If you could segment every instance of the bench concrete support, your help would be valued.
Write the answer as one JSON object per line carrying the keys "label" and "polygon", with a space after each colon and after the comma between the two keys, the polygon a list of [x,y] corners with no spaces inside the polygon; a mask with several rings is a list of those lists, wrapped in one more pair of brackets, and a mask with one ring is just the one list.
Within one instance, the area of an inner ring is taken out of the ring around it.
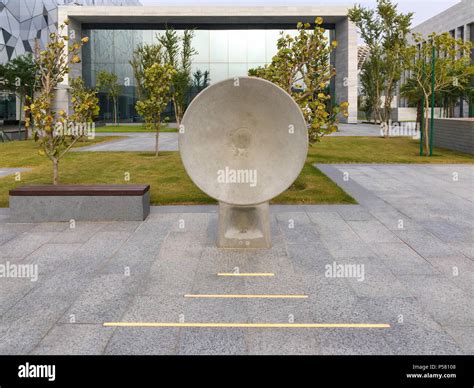
{"label": "bench concrete support", "polygon": [[64,186],[57,188],[50,185],[51,190],[46,186],[40,190],[36,187],[25,187],[10,191],[10,219],[15,222],[46,222],[69,221],[73,219],[77,221],[144,221],[150,212],[149,186],[116,185],[118,186]]}

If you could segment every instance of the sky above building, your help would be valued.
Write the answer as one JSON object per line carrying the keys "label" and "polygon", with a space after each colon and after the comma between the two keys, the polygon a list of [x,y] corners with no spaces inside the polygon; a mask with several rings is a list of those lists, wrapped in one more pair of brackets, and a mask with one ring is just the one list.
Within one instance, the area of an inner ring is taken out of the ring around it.
{"label": "sky above building", "polygon": [[[194,6],[210,5],[289,5],[293,6],[298,5],[349,5],[356,3],[362,4],[364,6],[375,6],[376,0],[360,0],[356,1],[344,0],[301,0],[293,1],[271,0],[206,0],[202,1],[176,0],[139,0],[144,5],[196,5]],[[411,25],[415,26],[441,12],[459,2],[459,0],[397,0],[399,10],[405,13],[414,11],[413,24]]]}

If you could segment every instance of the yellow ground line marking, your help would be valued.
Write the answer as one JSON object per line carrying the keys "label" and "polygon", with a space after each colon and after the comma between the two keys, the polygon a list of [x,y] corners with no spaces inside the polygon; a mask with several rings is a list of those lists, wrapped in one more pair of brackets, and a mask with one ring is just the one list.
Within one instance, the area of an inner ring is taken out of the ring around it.
{"label": "yellow ground line marking", "polygon": [[106,322],[102,324],[105,327],[178,327],[211,328],[390,328],[390,324],[376,323],[184,323],[162,322]]}
{"label": "yellow ground line marking", "polygon": [[288,298],[295,299],[308,298],[308,295],[290,295],[268,294],[187,294],[183,297],[190,298],[269,298],[267,299],[274,298]]}
{"label": "yellow ground line marking", "polygon": [[257,277],[273,277],[274,275],[274,273],[217,273],[217,276],[227,276],[231,277],[234,276],[238,277],[238,276]]}

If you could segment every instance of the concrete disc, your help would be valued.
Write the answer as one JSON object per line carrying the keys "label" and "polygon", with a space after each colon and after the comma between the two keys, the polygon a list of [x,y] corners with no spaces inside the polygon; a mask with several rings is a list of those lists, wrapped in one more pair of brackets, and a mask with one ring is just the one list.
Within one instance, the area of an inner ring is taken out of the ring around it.
{"label": "concrete disc", "polygon": [[288,93],[271,82],[256,77],[241,77],[222,81],[207,87],[189,105],[183,118],[179,138],[179,149],[184,166],[191,179],[201,190],[219,201],[236,205],[246,205],[257,204],[270,200],[288,188],[298,176],[304,165],[308,147],[308,136],[304,117],[299,107]]}

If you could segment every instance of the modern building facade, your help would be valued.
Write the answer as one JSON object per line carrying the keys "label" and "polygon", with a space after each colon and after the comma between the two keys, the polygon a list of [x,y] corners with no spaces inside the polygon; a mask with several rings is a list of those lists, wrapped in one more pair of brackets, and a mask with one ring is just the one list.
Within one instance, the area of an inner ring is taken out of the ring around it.
{"label": "modern building facade", "polygon": [[[55,32],[57,28],[58,6],[66,4],[75,4],[76,6],[91,5],[99,5],[118,6],[123,5],[136,6],[140,5],[139,0],[0,0],[0,64],[5,63],[14,58],[23,54],[34,51],[35,44],[38,44],[40,49],[44,48],[48,41],[50,33]],[[0,92],[0,119],[13,119],[18,118],[18,108],[16,105],[15,97],[10,94]]]}
{"label": "modern building facade", "polygon": [[40,48],[44,48],[50,33],[56,31],[58,12],[58,6],[66,4],[73,4],[77,6],[92,5],[122,6],[126,5],[131,6],[140,6],[139,0],[0,0],[0,63],[4,63],[15,57],[34,50],[35,42],[39,42]]}
{"label": "modern building facade", "polygon": [[[439,33],[443,33],[448,32],[457,39],[474,42],[474,0],[461,0],[460,2],[413,28],[412,32],[420,34],[425,37],[434,32]],[[474,101],[469,101],[461,99],[455,108],[454,117],[474,117]],[[407,101],[403,98],[399,98],[399,107],[407,107]],[[474,50],[472,50],[471,57],[474,62]],[[474,87],[474,76],[470,84]]]}
{"label": "modern building facade", "polygon": [[[73,67],[70,77],[82,76],[88,86],[95,86],[97,73],[102,70],[115,73],[123,86],[119,102],[119,119],[130,122],[141,120],[135,111],[136,87],[130,62],[134,50],[138,45],[155,42],[159,34],[172,27],[180,34],[186,29],[194,29],[193,47],[198,51],[192,62],[192,71],[209,72],[211,83],[228,78],[246,75],[249,69],[264,65],[270,62],[277,49],[276,44],[281,32],[294,34],[297,22],[313,22],[317,16],[322,16],[329,40],[338,40],[338,47],[330,59],[338,73],[330,86],[335,102],[349,101],[349,117],[342,121],[357,122],[357,35],[355,27],[347,18],[348,6],[293,7],[279,6],[240,7],[222,6],[140,6],[138,0],[0,0],[0,20],[2,27],[0,43],[0,64],[16,56],[33,51],[37,40],[41,48],[46,45],[49,35],[66,19],[71,20],[68,29],[74,29],[77,37],[88,36],[90,41],[82,50],[82,61]],[[57,105],[63,109],[68,107],[68,78],[58,91]],[[101,120],[111,119],[112,106],[104,94],[100,94]],[[114,8],[108,5],[121,5]]]}
{"label": "modern building facade", "polygon": [[[126,121],[138,121],[134,106],[136,98],[132,68],[129,63],[136,45],[156,41],[156,35],[171,27],[181,33],[186,29],[194,29],[193,46],[198,53],[193,59],[192,70],[209,71],[211,83],[228,78],[246,75],[249,69],[269,63],[276,50],[276,44],[280,31],[294,33],[297,22],[313,22],[317,16],[323,17],[329,38],[338,41],[338,47],[331,59],[337,71],[337,75],[331,86],[336,101],[349,101],[349,117],[344,121],[357,122],[357,36],[355,26],[347,20],[348,7],[340,6],[310,7],[281,7],[174,6],[112,7],[63,6],[58,9],[58,24],[67,18],[70,22],[68,28],[74,29],[77,36],[88,36],[90,40],[83,50],[81,63],[75,65],[70,75],[72,77],[82,75],[88,85],[95,85],[95,78],[100,69],[116,73],[120,82],[124,85],[122,95],[119,99],[119,111],[120,119]],[[58,105],[67,106],[67,97],[68,80],[66,79],[58,96]],[[101,109],[104,115],[110,112],[106,102],[101,97]]]}

